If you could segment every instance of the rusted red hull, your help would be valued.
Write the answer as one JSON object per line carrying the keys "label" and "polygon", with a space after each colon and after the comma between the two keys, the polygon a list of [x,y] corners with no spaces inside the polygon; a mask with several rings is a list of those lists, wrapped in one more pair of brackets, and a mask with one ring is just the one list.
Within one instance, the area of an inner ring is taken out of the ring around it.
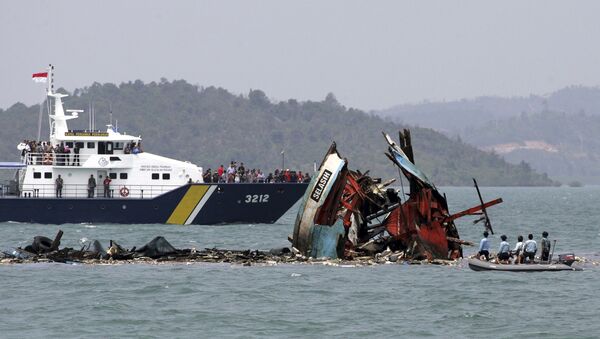
{"label": "rusted red hull", "polygon": [[[393,180],[382,183],[381,179],[374,179],[358,171],[351,171],[344,166],[335,177],[339,179],[327,191],[327,196],[322,199],[322,206],[310,213],[308,204],[301,207],[296,227],[306,224],[313,232],[295,232],[293,242],[295,248],[308,256],[323,254],[329,256],[342,255],[347,258],[357,255],[374,254],[382,252],[388,249],[403,252],[405,258],[420,259],[455,259],[462,256],[462,244],[468,243],[460,239],[454,220],[462,216],[478,214],[482,211],[486,218],[486,227],[490,226],[485,209],[503,200],[499,199],[486,203],[480,197],[481,205],[452,215],[449,213],[446,198],[414,163],[410,141],[410,133],[406,131],[400,134],[401,146],[397,145],[387,134],[383,134],[389,146],[386,155],[399,168],[410,183],[410,193],[408,199],[401,201],[405,196],[394,189],[386,188]],[[333,151],[337,154],[334,143],[325,159]],[[304,201],[309,201],[306,194]],[[321,164],[320,171],[324,170]]]}

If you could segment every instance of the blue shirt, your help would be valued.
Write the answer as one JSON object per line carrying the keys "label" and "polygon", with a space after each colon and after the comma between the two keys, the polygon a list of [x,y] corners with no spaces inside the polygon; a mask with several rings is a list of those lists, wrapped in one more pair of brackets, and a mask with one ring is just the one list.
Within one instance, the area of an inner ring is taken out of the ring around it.
{"label": "blue shirt", "polygon": [[508,253],[510,251],[510,247],[508,242],[504,241],[500,242],[499,253]]}
{"label": "blue shirt", "polygon": [[490,247],[490,242],[488,238],[483,238],[482,240],[481,238],[479,249],[480,253],[482,251],[488,251],[489,253]]}
{"label": "blue shirt", "polygon": [[524,247],[524,252],[533,253],[535,253],[537,250],[537,244],[535,240],[527,240],[524,244],[523,249]]}

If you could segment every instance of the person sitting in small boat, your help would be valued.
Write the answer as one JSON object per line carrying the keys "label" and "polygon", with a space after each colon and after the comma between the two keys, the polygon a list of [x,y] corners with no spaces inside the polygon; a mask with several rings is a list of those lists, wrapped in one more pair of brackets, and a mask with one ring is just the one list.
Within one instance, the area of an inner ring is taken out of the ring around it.
{"label": "person sitting in small boat", "polygon": [[533,240],[533,236],[534,235],[530,234],[528,235],[528,239],[523,245],[523,250],[522,261],[525,261],[525,259],[529,260],[529,262],[533,262],[535,257],[535,253],[537,252],[537,244],[535,240]]}
{"label": "person sitting in small boat", "polygon": [[510,257],[510,246],[508,242],[505,240],[507,240],[507,236],[502,234],[501,238],[502,241],[501,241],[497,257],[498,261],[498,263],[504,263],[508,264],[508,261]]}
{"label": "person sitting in small boat", "polygon": [[484,238],[481,239],[478,254],[479,257],[484,256],[486,261],[489,261],[489,258],[490,242],[488,238],[489,234],[486,230],[483,234]]}
{"label": "person sitting in small boat", "polygon": [[548,238],[548,232],[544,231],[542,234],[541,247],[541,261],[548,261],[549,259],[550,252],[551,246],[550,240]]}
{"label": "person sitting in small boat", "polygon": [[518,237],[518,241],[516,244],[514,249],[512,250],[511,255],[515,257],[514,264],[518,264],[522,263],[523,240],[523,235],[519,235]]}

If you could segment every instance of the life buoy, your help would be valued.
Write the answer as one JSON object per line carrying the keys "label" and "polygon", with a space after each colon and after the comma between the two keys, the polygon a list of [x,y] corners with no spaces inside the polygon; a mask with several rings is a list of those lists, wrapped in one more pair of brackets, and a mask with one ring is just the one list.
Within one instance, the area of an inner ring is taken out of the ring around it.
{"label": "life buoy", "polygon": [[129,194],[129,190],[126,186],[122,187],[119,191],[121,196],[123,197],[127,197]]}

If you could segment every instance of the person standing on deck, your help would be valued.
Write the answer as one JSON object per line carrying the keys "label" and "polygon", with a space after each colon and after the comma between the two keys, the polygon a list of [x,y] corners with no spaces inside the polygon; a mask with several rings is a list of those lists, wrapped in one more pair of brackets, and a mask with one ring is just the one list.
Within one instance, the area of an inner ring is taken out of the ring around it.
{"label": "person standing on deck", "polygon": [[78,146],[76,142],[73,149],[73,152],[74,154],[72,166],[80,166],[79,157],[80,148]]}
{"label": "person standing on deck", "polygon": [[232,161],[227,169],[226,173],[227,177],[226,182],[229,183],[233,183],[235,180],[235,175],[237,171],[235,165],[233,161]]}
{"label": "person standing on deck", "polygon": [[110,198],[110,184],[112,180],[111,180],[109,176],[106,176],[104,180],[103,179],[104,194],[104,198]]}
{"label": "person standing on deck", "polygon": [[92,198],[94,197],[94,193],[96,186],[96,181],[92,174],[88,180],[88,198]]}
{"label": "person standing on deck", "polygon": [[548,238],[548,232],[544,231],[542,234],[541,247],[541,261],[548,261],[549,259],[550,252],[551,246],[550,240]]}
{"label": "person standing on deck", "polygon": [[56,198],[62,198],[62,190],[64,181],[63,180],[60,174],[59,174],[57,178],[55,179],[56,191]]}
{"label": "person standing on deck", "polygon": [[478,257],[485,256],[485,260],[488,261],[489,259],[489,252],[491,244],[488,238],[489,234],[486,230],[483,234],[484,238],[481,239],[479,248]]}

